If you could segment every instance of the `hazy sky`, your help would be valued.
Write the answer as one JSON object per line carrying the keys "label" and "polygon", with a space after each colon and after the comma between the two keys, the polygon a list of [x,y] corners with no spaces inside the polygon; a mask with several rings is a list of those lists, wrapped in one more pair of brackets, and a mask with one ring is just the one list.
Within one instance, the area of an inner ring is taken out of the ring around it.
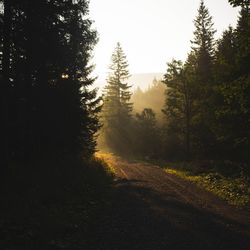
{"label": "hazy sky", "polygon": [[[190,41],[193,37],[193,33],[194,29],[193,20],[197,14],[197,10],[201,0],[90,0],[90,17],[94,22],[94,26],[99,34],[99,42],[94,51],[94,56],[93,61],[96,65],[95,74],[99,76],[99,81],[106,78],[110,61],[111,55],[117,42],[120,42],[127,56],[130,67],[129,66],[130,73],[166,72],[166,63],[173,58],[185,60],[186,56],[190,49]],[[205,4],[209,9],[214,21],[214,26],[217,30],[216,37],[220,36],[223,30],[227,28],[229,24],[235,27],[238,14],[238,9],[232,8],[229,4],[227,0],[205,0]]]}

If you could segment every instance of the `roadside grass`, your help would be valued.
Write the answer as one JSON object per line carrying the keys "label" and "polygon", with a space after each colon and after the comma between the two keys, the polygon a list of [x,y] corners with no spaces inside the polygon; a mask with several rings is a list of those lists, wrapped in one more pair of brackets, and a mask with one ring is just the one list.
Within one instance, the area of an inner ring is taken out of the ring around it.
{"label": "roadside grass", "polygon": [[105,168],[108,174],[111,174],[109,175],[113,176],[115,175],[115,171],[113,166],[115,162],[115,158],[116,160],[117,158],[118,157],[113,155],[115,154],[102,152],[97,152],[96,154],[95,152],[95,157],[100,161],[101,161],[103,166],[105,166]]}
{"label": "roadside grass", "polygon": [[113,178],[112,172],[104,161],[97,157],[87,160],[73,156],[63,157],[64,158],[37,160],[29,164],[19,163],[12,163],[11,168],[0,184],[1,205],[0,208],[0,232],[1,236],[0,245],[0,249],[79,249],[77,248],[85,249],[93,227],[98,224],[102,211],[105,207],[107,198]]}
{"label": "roadside grass", "polygon": [[173,163],[169,163],[162,165],[166,172],[172,174],[176,175],[182,178],[197,184],[199,186],[215,194],[229,203],[238,207],[246,207],[250,205],[250,178],[246,173],[243,168],[236,168],[234,164],[228,163],[217,163],[213,162],[209,163],[194,163],[177,162]]}

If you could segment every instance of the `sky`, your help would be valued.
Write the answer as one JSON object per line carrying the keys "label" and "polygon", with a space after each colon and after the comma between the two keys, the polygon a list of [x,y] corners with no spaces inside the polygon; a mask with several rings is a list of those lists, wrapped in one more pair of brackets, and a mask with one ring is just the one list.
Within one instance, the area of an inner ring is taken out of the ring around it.
{"label": "sky", "polygon": [[[129,65],[129,70],[131,74],[139,73],[166,72],[166,63],[174,59],[185,60],[191,45],[190,41],[193,37],[194,26],[193,21],[197,14],[197,10],[201,0],[90,0],[89,11],[89,16],[94,22],[92,27],[96,29],[99,35],[99,41],[94,50],[93,62],[96,66],[94,72],[99,81],[105,80],[107,75],[112,53],[113,52],[117,42],[120,42],[123,49],[127,57]],[[227,0],[204,0],[205,4],[208,8],[213,19],[214,27],[217,31],[214,38],[218,38],[229,25],[236,26],[239,9],[231,7]]]}

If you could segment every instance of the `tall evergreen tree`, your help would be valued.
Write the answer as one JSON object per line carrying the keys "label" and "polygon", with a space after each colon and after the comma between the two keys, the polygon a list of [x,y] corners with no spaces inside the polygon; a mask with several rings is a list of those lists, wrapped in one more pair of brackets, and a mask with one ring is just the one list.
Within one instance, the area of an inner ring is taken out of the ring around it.
{"label": "tall evergreen tree", "polygon": [[247,1],[230,1],[241,5],[241,9],[239,19],[235,31],[225,33],[219,43],[216,61],[216,65],[220,66],[222,65],[224,70],[217,71],[216,77],[221,81],[217,81],[217,94],[219,98],[219,101],[216,106],[216,130],[218,141],[221,145],[222,151],[227,158],[239,161],[249,161],[248,153],[250,148],[250,136],[249,132],[250,110],[250,78],[249,74],[250,58],[249,40],[250,32],[249,3],[247,6]]}
{"label": "tall evergreen tree", "polygon": [[[7,123],[11,129],[12,139],[11,154],[20,153],[26,158],[28,154],[33,155],[44,152],[75,152],[84,151],[86,156],[93,153],[95,145],[95,133],[99,127],[98,123],[97,114],[100,108],[98,99],[95,90],[91,91],[89,89],[94,80],[90,76],[92,68],[89,64],[91,53],[96,42],[96,32],[90,28],[92,23],[87,17],[88,13],[88,1],[84,0],[49,1],[39,0],[33,5],[31,0],[13,1],[4,1],[4,5],[11,3],[10,9],[5,6],[4,15],[4,35],[2,40],[3,48],[3,77],[9,81],[10,90],[8,107],[10,111]],[[5,89],[2,93],[6,94]]]}
{"label": "tall evergreen tree", "polygon": [[132,107],[132,103],[128,102],[130,101],[131,94],[130,90],[131,86],[127,82],[130,76],[128,69],[128,63],[124,52],[119,42],[116,46],[111,58],[110,72],[107,81],[107,85],[104,93],[102,117],[103,117],[104,128],[103,129],[106,141],[108,146],[122,153],[126,151],[129,144],[129,130]]}
{"label": "tall evergreen tree", "polygon": [[232,80],[235,76],[237,67],[236,62],[236,48],[237,44],[236,37],[236,33],[231,26],[227,29],[227,30],[223,32],[222,36],[217,42],[217,46],[215,54],[214,76],[216,83],[216,85]]}
{"label": "tall evergreen tree", "polygon": [[199,78],[200,83],[204,85],[211,81],[212,75],[212,64],[214,52],[214,37],[215,31],[213,27],[212,17],[210,16],[208,8],[205,5],[203,0],[202,0],[199,7],[197,16],[194,21],[195,28],[194,35],[194,39],[191,41],[193,45],[192,49],[195,53],[197,58],[197,74]]}
{"label": "tall evergreen tree", "polygon": [[209,152],[214,148],[214,142],[215,138],[210,126],[213,119],[213,104],[211,99],[213,95],[213,74],[214,52],[214,33],[216,32],[213,27],[212,17],[210,16],[208,8],[205,5],[203,0],[202,0],[199,7],[197,16],[194,21],[195,28],[194,35],[192,51],[196,57],[195,76],[196,85],[195,87],[199,93],[196,101],[199,107],[199,111],[196,115],[196,122],[194,132],[195,130],[196,145],[197,151],[199,147],[200,153],[209,158]]}
{"label": "tall evergreen tree", "polygon": [[247,7],[245,6],[250,6],[250,0],[229,0],[229,3],[235,7],[238,6]]}

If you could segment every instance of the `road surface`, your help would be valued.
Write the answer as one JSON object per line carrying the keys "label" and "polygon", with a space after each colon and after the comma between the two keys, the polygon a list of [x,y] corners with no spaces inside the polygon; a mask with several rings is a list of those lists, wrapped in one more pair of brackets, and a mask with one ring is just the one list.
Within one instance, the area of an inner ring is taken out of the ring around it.
{"label": "road surface", "polygon": [[130,162],[117,158],[114,167],[116,176],[108,208],[103,212],[99,222],[96,236],[93,243],[90,238],[89,245],[96,249],[166,249],[223,249],[227,250],[232,249],[250,249],[250,219],[249,212],[237,209],[227,204],[212,194],[197,187],[193,184],[177,177],[166,173],[161,168],[147,164],[134,162]]}

